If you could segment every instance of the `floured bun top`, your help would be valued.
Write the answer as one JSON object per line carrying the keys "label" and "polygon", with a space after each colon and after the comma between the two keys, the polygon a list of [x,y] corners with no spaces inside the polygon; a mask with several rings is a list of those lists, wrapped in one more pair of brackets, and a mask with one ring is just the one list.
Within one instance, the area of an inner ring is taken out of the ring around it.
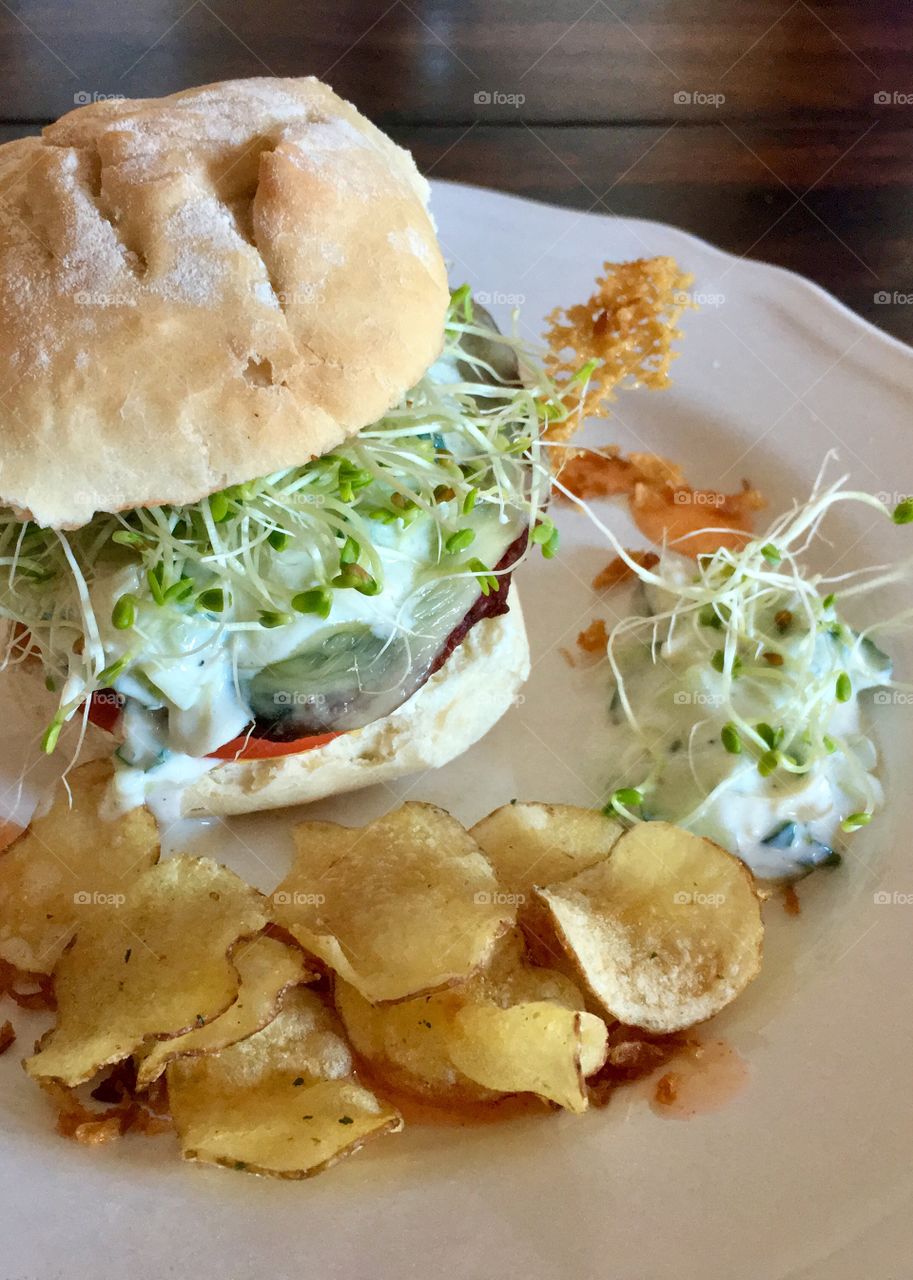
{"label": "floured bun top", "polygon": [[97,511],[194,501],[220,488],[307,461],[381,416],[425,371],[441,349],[448,294],[445,269],[426,207],[428,189],[409,156],[318,80],[261,78],[220,83],[159,99],[106,101],[79,108],[45,129],[42,136],[0,146],[0,502],[50,527],[80,527]]}

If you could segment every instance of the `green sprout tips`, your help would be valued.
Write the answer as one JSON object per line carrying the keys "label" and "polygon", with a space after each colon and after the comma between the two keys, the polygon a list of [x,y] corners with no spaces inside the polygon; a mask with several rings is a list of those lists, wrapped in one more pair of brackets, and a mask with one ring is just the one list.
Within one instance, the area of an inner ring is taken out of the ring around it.
{"label": "green sprout tips", "polygon": [[354,589],[365,595],[375,595],[381,590],[377,580],[358,564],[346,564],[338,575],[332,579],[332,585],[342,589]]}
{"label": "green sprout tips", "polygon": [[226,593],[220,588],[210,588],[197,595],[196,604],[199,609],[207,612],[222,613],[227,603],[230,603],[230,596],[226,601]]}
{"label": "green sprout tips", "polygon": [[632,817],[628,810],[642,806],[644,797],[640,790],[633,788],[620,788],[615,791],[603,811],[608,816],[614,816],[618,815]]}
{"label": "green sprout tips", "polygon": [[723,726],[721,733],[721,740],[724,747],[727,752],[734,755],[742,754],[742,742],[737,728],[731,721]]}
{"label": "green sprout tips", "polygon": [[469,547],[475,539],[475,534],[473,530],[469,528],[465,528],[457,531],[448,536],[445,541],[444,545],[446,553],[450,555],[458,554]]}
{"label": "green sprout tips", "polygon": [[332,593],[325,588],[317,587],[300,593],[294,596],[291,601],[292,609],[302,614],[314,614],[324,619],[329,616],[332,605]]}
{"label": "green sprout tips", "polygon": [[136,618],[136,609],[137,601],[135,596],[131,594],[124,594],[117,601],[112,611],[112,625],[118,630],[127,630],[134,626]]}
{"label": "green sprout tips", "polygon": [[553,558],[557,553],[559,545],[559,533],[553,522],[548,517],[542,517],[535,525],[530,535],[531,542],[540,546],[543,556],[547,559]]}
{"label": "green sprout tips", "polygon": [[762,755],[758,762],[757,769],[761,777],[767,778],[776,771],[780,764],[780,755],[778,751],[774,750],[769,750]]}
{"label": "green sprout tips", "polygon": [[475,574],[484,597],[498,590],[498,579],[484,563],[479,558],[472,558],[466,564],[466,568]]}
{"label": "green sprout tips", "polygon": [[291,615],[285,612],[268,610],[260,610],[259,617],[259,621],[261,626],[268,629],[272,629],[284,626],[292,621]]}
{"label": "green sprout tips", "polygon": [[154,601],[157,605],[162,606],[165,604],[165,593],[163,584],[164,580],[164,566],[161,562],[146,572],[146,581]]}
{"label": "green sprout tips", "polygon": [[361,549],[359,544],[353,536],[347,536],[339,553],[339,561],[340,565],[354,564],[358,561],[360,555]]}
{"label": "green sprout tips", "polygon": [[892,514],[893,522],[898,525],[904,525],[913,523],[913,499],[907,498],[897,504]]}
{"label": "green sprout tips", "polygon": [[52,754],[55,749],[61,733],[63,725],[63,718],[58,714],[47,728],[42,736],[41,743],[41,749],[46,754]]}
{"label": "green sprout tips", "polygon": [[845,832],[850,833],[870,823],[873,816],[871,812],[861,811],[848,815],[841,823],[841,829]]}
{"label": "green sprout tips", "polygon": [[208,501],[210,515],[215,524],[223,523],[228,518],[230,511],[230,500],[228,494],[224,491],[211,495]]}

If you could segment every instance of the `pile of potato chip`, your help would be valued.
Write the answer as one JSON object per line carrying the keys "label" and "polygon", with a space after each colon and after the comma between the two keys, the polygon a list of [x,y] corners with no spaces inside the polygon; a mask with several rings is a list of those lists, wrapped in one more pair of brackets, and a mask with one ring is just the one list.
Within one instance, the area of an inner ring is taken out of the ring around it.
{"label": "pile of potato chip", "polygon": [[[52,973],[57,1018],[23,1066],[59,1104],[61,1132],[96,1143],[132,1128],[158,1133],[170,1117],[186,1158],[277,1176],[301,1177],[316,1173],[373,1138],[401,1130],[407,1099],[446,1108],[486,1107],[518,1094],[579,1114],[597,1097],[612,1044],[633,1062],[638,1040],[678,1032],[710,1017],[734,999],[759,971],[762,940],[760,905],[750,874],[738,860],[709,841],[657,821],[625,829],[598,811],[533,803],[506,804],[469,830],[431,804],[408,803],[360,830],[311,821],[296,828],[294,866],[269,897],[210,859],[178,855],[160,861],[154,821],[143,809],[106,822],[98,814],[110,766],[91,764],[72,772],[69,788],[0,858],[0,960],[37,978]],[[95,1112],[91,1098],[112,1105]]]}

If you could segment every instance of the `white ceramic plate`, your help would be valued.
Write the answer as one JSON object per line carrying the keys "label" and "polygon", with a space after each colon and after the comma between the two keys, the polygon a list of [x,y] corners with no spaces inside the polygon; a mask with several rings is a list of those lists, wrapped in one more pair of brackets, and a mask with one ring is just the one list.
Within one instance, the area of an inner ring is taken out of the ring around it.
{"label": "white ceramic plate", "polygon": [[[884,1279],[909,1275],[913,1103],[911,1099],[913,872],[909,865],[909,769],[913,704],[900,698],[879,710],[890,807],[854,844],[843,869],[803,883],[798,920],[771,904],[765,972],[733,1010],[711,1027],[749,1062],[750,1082],[728,1106],[686,1122],[659,1118],[639,1091],[620,1092],[604,1112],[465,1129],[422,1129],[382,1142],[313,1182],[284,1183],[180,1164],[172,1138],[130,1140],[94,1151],[55,1137],[49,1109],[19,1069],[16,1050],[0,1061],[0,1272],[5,1280],[262,1276],[389,1277],[658,1280]],[[857,486],[897,496],[913,491],[908,431],[913,388],[913,355],[805,281],[779,270],[735,259],[667,226],[563,211],[469,188],[438,184],[433,204],[455,281],[469,280],[503,320],[518,294],[526,332],[536,338],[551,306],[585,298],[602,261],[669,253],[693,274],[707,305],[685,318],[686,340],[670,392],[626,394],[602,436],[681,460],[696,483],[735,487],[746,474],[781,508],[806,494],[825,453],[835,447]],[[355,823],[383,811],[404,795],[445,804],[467,821],[514,796],[586,803],[603,794],[610,764],[600,753],[601,693],[593,674],[571,669],[560,655],[591,614],[589,580],[608,555],[584,517],[562,510],[562,557],[524,567],[520,576],[535,661],[525,700],[472,753],[442,772],[319,806],[316,814]],[[210,826],[193,842],[270,888],[287,864],[289,814]],[[898,556],[911,549],[910,536],[863,513],[833,518],[820,562],[849,568]],[[4,690],[6,805],[30,749],[34,719]],[[635,541],[621,509],[611,509],[620,537]],[[27,776],[20,808],[27,808],[42,770]],[[34,1033],[27,1017],[16,1016],[23,1047]]]}

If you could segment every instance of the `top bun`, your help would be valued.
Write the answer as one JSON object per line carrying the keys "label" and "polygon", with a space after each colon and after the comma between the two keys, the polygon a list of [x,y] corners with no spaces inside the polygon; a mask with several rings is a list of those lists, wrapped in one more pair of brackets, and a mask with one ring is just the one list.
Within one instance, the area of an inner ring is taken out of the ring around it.
{"label": "top bun", "polygon": [[102,101],[76,109],[45,129],[42,136],[0,145],[0,501],[48,527],[78,527],[99,511],[193,502],[222,487],[305,462],[381,416],[426,370],[441,349],[448,294],[445,268],[426,207],[428,189],[410,157],[317,79],[256,79],[229,81],[157,99]]}

